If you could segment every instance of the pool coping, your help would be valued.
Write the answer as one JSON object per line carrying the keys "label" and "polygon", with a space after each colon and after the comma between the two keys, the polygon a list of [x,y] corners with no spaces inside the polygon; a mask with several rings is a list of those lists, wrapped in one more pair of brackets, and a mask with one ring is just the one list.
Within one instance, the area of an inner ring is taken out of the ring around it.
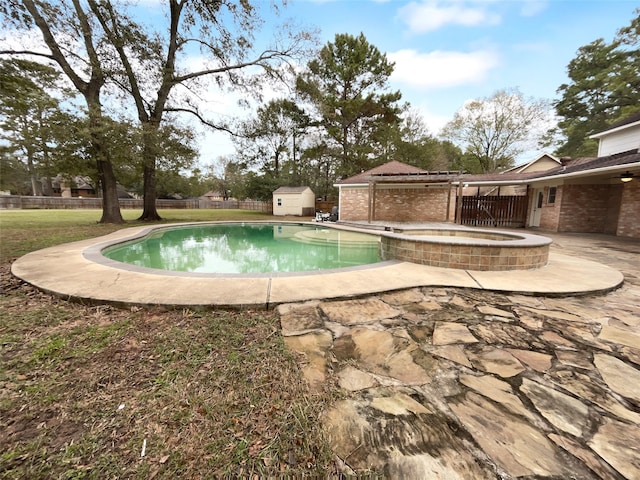
{"label": "pool coping", "polygon": [[[111,303],[121,305],[159,305],[181,307],[269,308],[279,304],[311,300],[352,298],[372,294],[417,287],[461,287],[523,294],[560,296],[607,292],[620,286],[624,279],[621,272],[599,263],[567,255],[550,252],[548,265],[534,270],[496,271],[480,271],[435,267],[399,261],[389,261],[357,267],[309,272],[258,275],[234,274],[168,275],[161,271],[152,273],[120,268],[122,264],[115,265],[94,262],[91,257],[100,246],[125,241],[153,227],[142,226],[123,229],[101,237],[64,244],[29,253],[13,262],[11,271],[16,276],[40,289],[67,299],[97,303]],[[335,224],[326,227],[376,234],[372,230]],[[167,224],[160,228],[179,225]],[[286,222],[316,224],[312,222]]]}

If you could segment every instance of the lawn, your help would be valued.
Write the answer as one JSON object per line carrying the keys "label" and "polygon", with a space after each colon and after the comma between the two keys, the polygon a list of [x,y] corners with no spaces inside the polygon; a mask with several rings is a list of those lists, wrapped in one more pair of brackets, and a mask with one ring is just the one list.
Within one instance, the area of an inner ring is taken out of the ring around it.
{"label": "lawn", "polygon": [[[109,305],[91,306],[68,302],[38,291],[9,275],[11,262],[20,255],[52,245],[101,235],[136,224],[140,211],[123,210],[127,225],[98,225],[99,210],[20,210],[0,212],[0,478],[160,478],[281,477],[326,476],[334,472],[332,455],[318,425],[323,407],[336,395],[333,390],[311,396],[300,373],[297,359],[284,348],[277,317],[273,312],[175,309],[148,307],[117,308]],[[274,217],[256,212],[220,210],[160,210],[167,222],[211,220],[262,220]]]}

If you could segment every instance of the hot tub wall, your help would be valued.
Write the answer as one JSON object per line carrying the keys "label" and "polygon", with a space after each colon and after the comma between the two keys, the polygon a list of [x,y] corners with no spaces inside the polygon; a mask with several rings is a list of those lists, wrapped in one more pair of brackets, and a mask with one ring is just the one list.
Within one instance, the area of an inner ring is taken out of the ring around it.
{"label": "hot tub wall", "polygon": [[402,238],[383,236],[381,240],[382,255],[385,260],[393,259],[438,267],[486,271],[526,270],[543,267],[548,263],[549,245],[502,246],[498,245],[473,245],[442,242],[434,242],[422,239]]}

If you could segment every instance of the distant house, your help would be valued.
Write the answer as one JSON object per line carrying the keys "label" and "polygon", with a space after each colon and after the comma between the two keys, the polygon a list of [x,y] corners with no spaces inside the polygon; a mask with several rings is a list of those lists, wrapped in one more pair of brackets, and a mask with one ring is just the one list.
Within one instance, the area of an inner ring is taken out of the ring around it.
{"label": "distant house", "polygon": [[92,198],[97,196],[95,187],[92,185],[92,181],[89,177],[83,176],[75,176],[70,179],[68,179],[61,175],[58,175],[51,180],[54,195],[59,195],[63,197],[75,197]]}
{"label": "distant house", "polygon": [[282,186],[273,192],[273,215],[280,216],[290,215],[301,216],[313,216],[315,213],[315,195],[311,188],[303,186],[297,187]]}
{"label": "distant house", "polygon": [[225,200],[224,196],[221,192],[217,191],[210,191],[201,196],[210,201],[221,201]]}
{"label": "distant house", "polygon": [[[561,160],[550,154],[544,153],[533,161],[512,167],[499,173],[503,175],[513,173],[528,173],[546,171],[562,165]],[[463,195],[527,195],[527,189],[526,185],[494,186],[473,186],[466,185],[463,190]]]}

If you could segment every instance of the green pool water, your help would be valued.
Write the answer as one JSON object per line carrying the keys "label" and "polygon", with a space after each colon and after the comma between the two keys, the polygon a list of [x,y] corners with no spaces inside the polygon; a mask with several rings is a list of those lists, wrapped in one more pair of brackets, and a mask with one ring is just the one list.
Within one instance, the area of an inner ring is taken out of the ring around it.
{"label": "green pool water", "polygon": [[173,271],[211,273],[248,273],[293,272],[341,268],[375,263],[381,261],[378,236],[316,226],[293,224],[210,224],[197,226],[187,226],[155,230],[144,238],[107,248],[101,253],[110,259],[138,266]]}

